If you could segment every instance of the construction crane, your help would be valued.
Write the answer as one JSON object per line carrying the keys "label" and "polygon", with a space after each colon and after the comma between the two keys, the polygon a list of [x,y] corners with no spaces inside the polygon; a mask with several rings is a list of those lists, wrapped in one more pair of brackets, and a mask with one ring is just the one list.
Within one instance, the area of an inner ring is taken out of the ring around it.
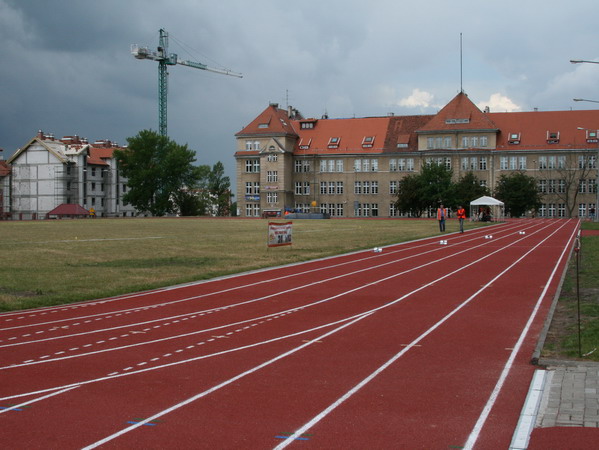
{"label": "construction crane", "polygon": [[159,100],[159,133],[163,136],[167,136],[167,101],[168,85],[167,81],[168,75],[167,66],[177,64],[221,74],[242,78],[242,75],[226,69],[220,69],[212,68],[204,64],[192,61],[179,59],[176,53],[168,53],[168,33],[164,29],[160,29],[159,45],[156,51],[151,51],[146,47],[141,47],[136,44],[131,44],[131,53],[137,59],[147,59],[157,61],[159,64],[158,74],[159,82],[158,88]]}

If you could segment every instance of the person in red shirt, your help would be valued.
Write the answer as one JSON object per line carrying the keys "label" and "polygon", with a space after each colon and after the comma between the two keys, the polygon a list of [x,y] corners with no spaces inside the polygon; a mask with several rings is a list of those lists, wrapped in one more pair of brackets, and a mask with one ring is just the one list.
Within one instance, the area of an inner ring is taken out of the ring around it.
{"label": "person in red shirt", "polygon": [[465,232],[464,231],[464,219],[466,219],[466,212],[464,208],[460,205],[458,208],[457,212],[457,216],[459,220],[460,232],[461,233]]}
{"label": "person in red shirt", "polygon": [[443,204],[441,204],[437,211],[437,219],[439,223],[440,232],[444,232],[445,230],[445,220],[448,215],[448,211],[446,207],[445,209]]}

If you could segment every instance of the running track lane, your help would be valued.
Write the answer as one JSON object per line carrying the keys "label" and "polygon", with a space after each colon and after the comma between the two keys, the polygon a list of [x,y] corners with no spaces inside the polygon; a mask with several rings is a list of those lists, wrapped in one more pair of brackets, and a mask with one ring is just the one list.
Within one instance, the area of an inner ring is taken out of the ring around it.
{"label": "running track lane", "polygon": [[0,419],[2,423],[1,444],[14,447],[109,448],[261,448],[293,446],[365,448],[473,446],[477,448],[507,448],[533,372],[528,362],[567,257],[567,250],[578,224],[574,221],[517,221],[459,235],[446,235],[450,245],[440,247],[438,237],[385,248],[382,254],[363,252],[218,280],[68,306],[0,315]]}

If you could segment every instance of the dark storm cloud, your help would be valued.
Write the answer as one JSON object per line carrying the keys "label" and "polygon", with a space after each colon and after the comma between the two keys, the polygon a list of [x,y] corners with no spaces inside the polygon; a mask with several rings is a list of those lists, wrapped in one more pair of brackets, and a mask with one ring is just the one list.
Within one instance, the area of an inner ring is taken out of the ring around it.
{"label": "dark storm cloud", "polygon": [[599,66],[570,66],[569,58],[599,58],[598,35],[592,0],[579,0],[549,5],[541,0],[492,2],[431,0],[421,4],[383,0],[359,3],[338,0],[290,2],[275,0],[180,0],[176,2],[161,0],[97,1],[77,0],[0,0],[0,147],[5,149],[5,158],[35,135],[38,129],[61,135],[77,134],[92,139],[110,139],[122,143],[142,129],[157,129],[157,63],[133,59],[129,50],[132,42],[156,49],[160,27],[171,33],[170,50],[185,58],[217,67],[226,67],[245,74],[241,80],[181,66],[169,67],[169,137],[196,150],[199,163],[223,162],[229,175],[234,174],[235,133],[247,124],[271,102],[290,103],[308,116],[318,117],[326,111],[331,117],[431,113],[449,101],[460,88],[459,33],[464,35],[463,87],[476,104],[490,105],[492,109],[558,109],[593,107],[570,102],[573,97],[599,98]]}

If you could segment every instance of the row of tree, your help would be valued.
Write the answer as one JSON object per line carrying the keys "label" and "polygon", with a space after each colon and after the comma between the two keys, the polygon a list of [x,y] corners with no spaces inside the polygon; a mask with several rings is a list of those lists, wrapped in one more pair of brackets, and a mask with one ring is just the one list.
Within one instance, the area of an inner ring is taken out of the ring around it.
{"label": "row of tree", "polygon": [[218,161],[212,168],[207,165],[195,166],[195,152],[186,145],[180,145],[170,139],[151,130],[143,130],[133,137],[127,139],[128,145],[125,149],[115,151],[115,156],[119,163],[119,171],[127,180],[128,189],[123,198],[124,203],[133,205],[139,212],[147,212],[155,216],[163,216],[169,214],[179,214],[184,216],[213,215],[223,216],[230,215],[231,194],[229,177],[224,175],[224,165]]}
{"label": "row of tree", "polygon": [[[414,217],[420,217],[426,212],[436,209],[441,203],[450,208],[456,208],[461,205],[467,207],[471,201],[485,195],[492,195],[488,188],[480,185],[480,181],[472,172],[468,172],[456,182],[452,181],[453,172],[445,166],[433,163],[425,165],[420,173],[407,176],[400,181],[398,187],[398,198],[396,205],[399,212]],[[499,179],[493,196],[505,203],[505,213],[517,218],[530,210],[537,210],[541,204],[541,196],[538,191],[536,179],[519,172],[508,175],[502,175]]]}

